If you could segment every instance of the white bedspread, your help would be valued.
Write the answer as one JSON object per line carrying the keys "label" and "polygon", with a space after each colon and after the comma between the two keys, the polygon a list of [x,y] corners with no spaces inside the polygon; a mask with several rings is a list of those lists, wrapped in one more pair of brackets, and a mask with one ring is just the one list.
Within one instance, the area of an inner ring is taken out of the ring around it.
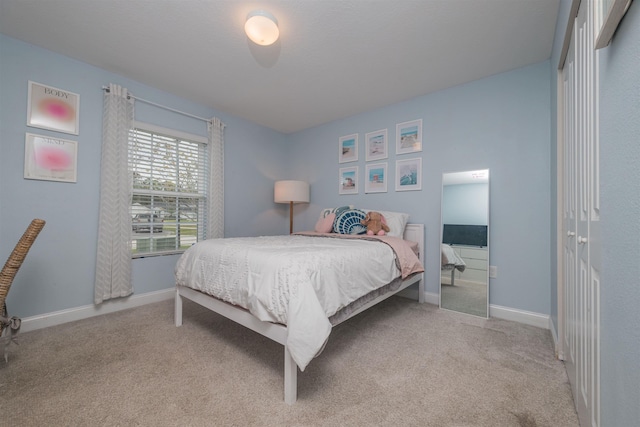
{"label": "white bedspread", "polygon": [[347,305],[365,294],[389,283],[400,274],[395,262],[395,253],[387,244],[374,241],[333,239],[295,235],[241,238],[210,239],[194,245],[183,254],[177,263],[175,271],[177,284],[198,290],[247,309],[260,320],[285,324],[288,328],[287,346],[294,360],[301,370],[321,351],[331,331],[331,325],[328,318]]}

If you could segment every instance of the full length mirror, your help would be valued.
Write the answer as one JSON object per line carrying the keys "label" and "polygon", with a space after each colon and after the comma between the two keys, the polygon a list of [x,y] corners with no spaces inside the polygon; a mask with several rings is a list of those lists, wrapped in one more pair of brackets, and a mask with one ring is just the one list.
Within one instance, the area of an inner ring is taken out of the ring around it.
{"label": "full length mirror", "polygon": [[441,213],[441,266],[440,307],[482,317],[488,318],[489,270],[489,169],[443,174]]}

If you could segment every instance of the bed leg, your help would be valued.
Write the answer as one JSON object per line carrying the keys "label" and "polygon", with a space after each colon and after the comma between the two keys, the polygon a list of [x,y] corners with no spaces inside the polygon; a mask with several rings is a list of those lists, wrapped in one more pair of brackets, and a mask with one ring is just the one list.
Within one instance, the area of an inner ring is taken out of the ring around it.
{"label": "bed leg", "polygon": [[182,298],[179,293],[178,289],[176,288],[174,307],[174,318],[175,326],[177,327],[182,326]]}
{"label": "bed leg", "polygon": [[297,399],[297,366],[292,358],[290,353],[286,345],[284,347],[284,397],[285,403],[291,405],[295,403]]}
{"label": "bed leg", "polygon": [[451,286],[454,286],[455,282],[455,273],[456,269],[454,267],[451,272]]}
{"label": "bed leg", "polygon": [[421,304],[425,302],[425,292],[424,273],[423,276],[421,280],[419,281],[418,290],[419,293],[418,298],[418,302]]}

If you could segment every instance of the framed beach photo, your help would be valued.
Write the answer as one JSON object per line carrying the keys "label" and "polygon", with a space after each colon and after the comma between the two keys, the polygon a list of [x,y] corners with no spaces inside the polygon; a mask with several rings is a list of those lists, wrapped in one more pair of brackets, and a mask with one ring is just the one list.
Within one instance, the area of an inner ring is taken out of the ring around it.
{"label": "framed beach photo", "polygon": [[77,178],[77,142],[73,141],[28,133],[26,133],[25,144],[24,178],[29,179],[55,181],[68,182],[75,183]]}
{"label": "framed beach photo", "polygon": [[340,168],[339,171],[339,194],[358,194],[358,166],[352,166],[354,167]]}
{"label": "framed beach photo", "polygon": [[422,119],[415,120],[397,124],[396,127],[396,154],[402,154],[418,152],[422,151]]}
{"label": "framed beach photo", "polygon": [[396,191],[404,191],[421,190],[422,162],[422,158],[413,158],[409,159],[396,161]]}
{"label": "framed beach photo", "polygon": [[79,135],[79,95],[71,92],[30,81],[28,82],[28,89],[27,126],[50,130],[75,135]]}
{"label": "framed beach photo", "polygon": [[366,149],[365,160],[370,161],[384,159],[388,157],[387,129],[384,129],[373,132],[367,133],[365,136],[365,143]]}
{"label": "framed beach photo", "polygon": [[339,163],[353,162],[358,160],[358,134],[351,134],[353,135],[344,136],[339,138]]}
{"label": "framed beach photo", "polygon": [[368,164],[367,163],[365,173],[365,193],[378,193],[387,192],[387,162],[382,163]]}

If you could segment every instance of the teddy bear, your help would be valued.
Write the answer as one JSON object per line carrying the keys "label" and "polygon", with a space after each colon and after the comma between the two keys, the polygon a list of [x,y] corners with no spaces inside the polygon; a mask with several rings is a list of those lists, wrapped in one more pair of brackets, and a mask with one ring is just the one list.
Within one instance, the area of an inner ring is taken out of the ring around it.
{"label": "teddy bear", "polygon": [[391,231],[387,225],[384,217],[381,213],[373,211],[369,211],[366,215],[365,219],[361,220],[361,224],[365,225],[367,228],[367,235],[377,235],[381,236],[385,235],[385,233]]}

